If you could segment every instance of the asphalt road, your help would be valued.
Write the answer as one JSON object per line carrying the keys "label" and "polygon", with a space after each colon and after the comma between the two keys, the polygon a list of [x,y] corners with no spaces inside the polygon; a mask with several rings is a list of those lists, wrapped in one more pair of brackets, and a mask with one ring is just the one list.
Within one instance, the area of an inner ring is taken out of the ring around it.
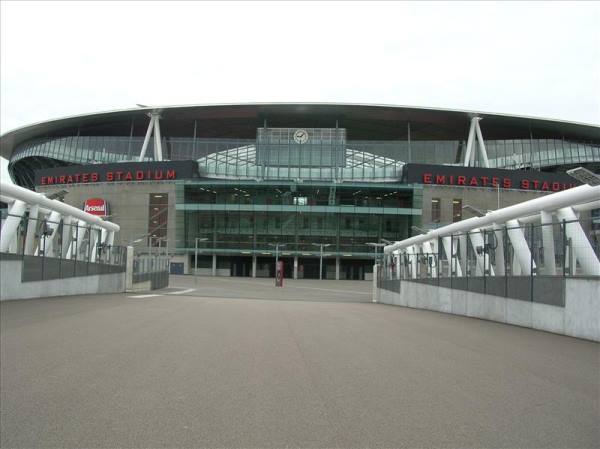
{"label": "asphalt road", "polygon": [[151,294],[108,295],[17,301],[0,303],[0,442],[2,447],[511,447],[598,447],[600,344],[487,321],[359,301],[368,301],[371,283],[290,281],[282,291],[261,280],[200,279],[201,286],[194,287],[194,279],[175,277],[173,288]]}

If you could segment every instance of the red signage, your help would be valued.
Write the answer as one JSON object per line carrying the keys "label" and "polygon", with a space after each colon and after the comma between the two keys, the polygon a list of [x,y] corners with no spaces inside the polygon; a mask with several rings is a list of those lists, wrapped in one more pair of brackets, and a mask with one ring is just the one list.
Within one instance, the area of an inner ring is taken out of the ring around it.
{"label": "red signage", "polygon": [[144,181],[153,180],[157,181],[164,180],[172,180],[176,179],[176,170],[129,170],[127,171],[108,171],[101,174],[105,175],[101,178],[99,172],[86,172],[55,176],[41,176],[41,185],[65,184],[82,183],[111,182],[136,181]]}
{"label": "red signage", "polygon": [[564,173],[549,173],[532,170],[517,170],[495,169],[476,167],[451,166],[422,164],[406,164],[403,168],[403,181],[407,183],[470,187],[531,190],[553,192],[569,189],[579,184],[574,179]]}
{"label": "red signage", "polygon": [[277,263],[276,268],[276,273],[275,286],[278,287],[283,287],[284,271],[284,265],[283,261],[279,260]]}
{"label": "red signage", "polygon": [[85,201],[84,208],[84,212],[90,213],[90,214],[99,216],[104,217],[108,215],[108,206],[107,202],[103,199],[99,198],[93,198]]}
{"label": "red signage", "polygon": [[36,185],[51,185],[74,184],[153,181],[169,181],[192,178],[197,175],[197,161],[161,161],[159,162],[127,162],[107,164],[77,165],[37,170],[35,181]]}
{"label": "red signage", "polygon": [[572,188],[577,185],[573,182],[567,183],[543,181],[536,179],[521,179],[518,183],[514,183],[512,179],[504,177],[485,176],[440,175],[432,173],[423,173],[422,178],[422,184],[451,185],[474,187],[500,187],[504,189],[514,189],[533,190],[550,191],[555,192]]}

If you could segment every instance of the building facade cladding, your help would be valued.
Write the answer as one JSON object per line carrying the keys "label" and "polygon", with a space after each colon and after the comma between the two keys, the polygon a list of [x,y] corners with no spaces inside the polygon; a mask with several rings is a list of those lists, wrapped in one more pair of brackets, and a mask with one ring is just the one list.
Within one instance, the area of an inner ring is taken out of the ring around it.
{"label": "building facade cladding", "polygon": [[[391,180],[398,177],[402,163],[459,164],[466,148],[466,140],[443,141],[439,140],[346,141],[345,159],[338,156],[321,142],[303,146],[304,158],[294,157],[299,146],[289,142],[278,142],[276,151],[269,151],[275,144],[257,146],[257,139],[214,139],[186,137],[162,137],[162,146],[165,159],[174,160],[197,160],[200,172],[206,176],[261,179],[302,179],[315,180],[330,179],[354,181],[373,180]],[[143,142],[143,137],[113,136],[76,136],[48,137],[29,140],[18,145],[12,153],[9,168],[14,179],[21,185],[33,186],[33,174],[36,169],[51,166],[121,162],[136,160]],[[529,169],[552,171],[564,166],[583,164],[600,167],[600,144],[579,142],[556,139],[516,139],[512,140],[485,140],[490,168],[519,169]],[[153,160],[153,144],[151,140],[144,160]],[[475,160],[475,166],[480,166],[480,160]]]}
{"label": "building facade cladding", "polygon": [[266,185],[254,183],[221,183],[192,181],[179,184],[177,194],[178,245],[189,251],[194,248],[196,237],[203,238],[202,247],[226,253],[272,253],[274,243],[285,244],[285,251],[295,255],[302,254],[314,256],[318,250],[314,244],[327,244],[327,254],[334,256],[371,257],[373,252],[365,243],[377,242],[381,239],[396,240],[409,236],[411,226],[418,223],[421,209],[413,207],[413,188],[390,184],[375,185],[371,184],[337,186],[324,183],[320,185],[289,182],[270,182]]}

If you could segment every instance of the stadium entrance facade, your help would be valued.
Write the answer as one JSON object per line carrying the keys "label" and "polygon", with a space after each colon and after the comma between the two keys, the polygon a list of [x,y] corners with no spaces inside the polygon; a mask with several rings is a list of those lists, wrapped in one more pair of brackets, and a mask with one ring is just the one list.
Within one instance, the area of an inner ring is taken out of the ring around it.
{"label": "stadium entrance facade", "polygon": [[582,124],[484,113],[389,106],[329,104],[253,104],[148,108],[78,116],[28,126],[3,135],[0,142],[1,154],[9,159],[10,175],[17,184],[64,198],[64,202],[81,207],[89,199],[103,199],[110,209],[110,220],[122,226],[117,244],[132,244],[138,252],[168,250],[179,270],[211,275],[274,277],[276,257],[283,261],[287,278],[369,279],[376,254],[385,242],[401,240],[428,229],[470,217],[474,209],[488,210],[513,204],[574,185],[563,171],[579,164],[595,170],[600,166],[600,127]]}

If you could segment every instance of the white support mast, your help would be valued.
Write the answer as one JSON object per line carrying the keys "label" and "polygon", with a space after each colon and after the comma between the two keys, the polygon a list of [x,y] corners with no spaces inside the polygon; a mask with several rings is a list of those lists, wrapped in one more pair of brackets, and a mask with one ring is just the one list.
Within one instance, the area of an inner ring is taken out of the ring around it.
{"label": "white support mast", "polygon": [[139,158],[140,162],[144,161],[149,143],[151,137],[154,131],[154,161],[162,161],[163,159],[162,144],[160,126],[161,110],[157,109],[149,113],[150,120],[145,137],[140,153]]}
{"label": "white support mast", "polygon": [[474,140],[477,139],[480,160],[483,167],[489,168],[489,162],[481,129],[479,124],[481,117],[474,116],[476,117],[472,117],[469,132],[465,154],[462,165],[466,167],[475,165],[475,152],[473,148]]}

